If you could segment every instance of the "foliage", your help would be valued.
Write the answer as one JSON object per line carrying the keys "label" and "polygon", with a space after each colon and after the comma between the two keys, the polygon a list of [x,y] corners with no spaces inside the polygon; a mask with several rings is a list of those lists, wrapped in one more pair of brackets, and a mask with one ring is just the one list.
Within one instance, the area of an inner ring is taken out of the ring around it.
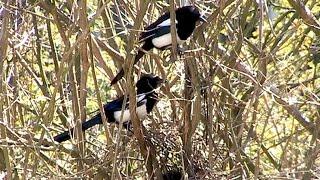
{"label": "foliage", "polygon": [[[124,63],[128,65],[139,46],[137,39],[138,32],[170,8],[169,3],[162,1],[128,1],[124,0],[100,1],[8,1],[1,1],[0,19],[1,23],[0,44],[0,143],[0,177],[15,178],[63,178],[132,179],[152,177],[171,170],[179,170],[186,176],[200,179],[227,178],[320,178],[319,140],[320,106],[320,89],[319,70],[320,2],[315,0],[303,4],[300,0],[214,1],[193,1],[206,15],[208,23],[199,24],[192,37],[184,45],[185,52],[181,55],[173,54],[171,50],[149,52],[135,69],[134,76],[127,76],[126,80],[113,87],[108,86],[110,81]],[[94,115],[101,105],[129,91],[128,90],[142,72],[157,74],[168,80],[160,90],[161,99],[153,113],[143,122],[142,134],[133,134],[114,125],[108,124],[93,128],[81,136],[61,145],[53,142],[53,136]],[[175,2],[177,7],[183,5],[186,1]]]}

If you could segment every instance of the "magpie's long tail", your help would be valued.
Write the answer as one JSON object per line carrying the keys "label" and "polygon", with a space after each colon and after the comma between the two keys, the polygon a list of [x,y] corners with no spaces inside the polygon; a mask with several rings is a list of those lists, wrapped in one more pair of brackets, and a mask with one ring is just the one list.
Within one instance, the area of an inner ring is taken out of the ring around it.
{"label": "magpie's long tail", "polygon": [[[144,51],[149,51],[150,50],[154,47],[152,43],[151,42],[149,43],[150,42],[145,42],[143,46],[141,48],[144,50],[139,50],[136,56],[135,55],[134,64],[135,64],[142,58],[145,53]],[[121,69],[118,73],[113,79],[110,84],[112,85],[116,83],[124,76],[124,71],[122,67]]]}
{"label": "magpie's long tail", "polygon": [[[82,131],[84,131],[98,124],[102,124],[102,121],[101,116],[102,115],[98,114],[91,119],[83,123],[82,124]],[[73,136],[74,128],[73,128],[68,131],[66,131],[54,137],[54,139],[55,141],[60,143],[68,140]],[[70,135],[71,132],[71,137]]]}

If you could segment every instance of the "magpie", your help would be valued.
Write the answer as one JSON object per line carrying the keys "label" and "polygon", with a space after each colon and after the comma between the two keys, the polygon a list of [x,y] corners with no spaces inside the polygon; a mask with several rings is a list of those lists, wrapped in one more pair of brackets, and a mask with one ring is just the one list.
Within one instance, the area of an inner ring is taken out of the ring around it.
{"label": "magpie", "polygon": [[182,178],[183,177],[181,172],[176,170],[172,170],[162,175],[163,176],[163,180],[181,180]]}
{"label": "magpie", "polygon": [[[156,21],[145,28],[145,31],[140,34],[139,43],[143,43],[134,60],[135,65],[145,53],[153,48],[157,48],[158,49],[163,50],[171,46],[172,40],[170,30],[170,12],[166,12],[166,13],[159,17]],[[207,22],[200,14],[198,9],[194,6],[184,6],[175,10],[176,18],[177,40],[177,44],[181,44],[190,37],[194,30],[196,26],[197,21]],[[123,67],[114,78],[111,82],[111,85],[115,84],[122,78],[124,74]]]}
{"label": "magpie", "polygon": [[[160,77],[150,74],[146,74],[141,76],[141,78],[137,81],[136,85],[137,89],[137,106],[136,110],[138,117],[142,119],[146,117],[146,115],[150,113],[158,100],[158,95],[154,90],[159,87],[163,81]],[[108,103],[103,106],[106,117],[109,123],[118,123],[123,122],[123,127],[129,128],[131,123],[130,121],[129,102],[129,98],[127,98],[126,104],[124,109],[122,121],[120,121],[121,116],[122,112],[122,105],[124,102],[124,96],[119,98]],[[98,124],[102,124],[102,118],[100,113],[82,124],[82,132]],[[68,131],[66,131],[54,137],[55,141],[60,143],[64,141],[69,140],[73,135],[74,127]]]}

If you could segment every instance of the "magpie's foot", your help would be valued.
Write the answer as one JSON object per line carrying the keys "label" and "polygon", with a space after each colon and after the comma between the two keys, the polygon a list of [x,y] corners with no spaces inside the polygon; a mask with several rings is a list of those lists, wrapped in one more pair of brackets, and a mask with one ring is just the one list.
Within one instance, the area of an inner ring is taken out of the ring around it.
{"label": "magpie's foot", "polygon": [[178,46],[177,47],[177,52],[179,56],[182,56],[184,54],[185,50],[185,48]]}
{"label": "magpie's foot", "polygon": [[131,129],[128,129],[127,131],[127,135],[128,137],[132,137],[134,134],[132,127]]}
{"label": "magpie's foot", "polygon": [[124,124],[123,122],[123,127],[127,130],[127,134],[128,136],[132,136],[133,134],[133,130],[132,123],[130,122],[125,122]]}

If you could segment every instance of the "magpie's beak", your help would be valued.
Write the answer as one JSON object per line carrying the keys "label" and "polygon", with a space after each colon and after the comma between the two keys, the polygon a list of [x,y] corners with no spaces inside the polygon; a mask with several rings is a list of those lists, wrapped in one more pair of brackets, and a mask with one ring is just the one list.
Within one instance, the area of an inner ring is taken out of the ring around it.
{"label": "magpie's beak", "polygon": [[207,20],[203,17],[205,16],[200,16],[199,20],[202,22],[207,23]]}

